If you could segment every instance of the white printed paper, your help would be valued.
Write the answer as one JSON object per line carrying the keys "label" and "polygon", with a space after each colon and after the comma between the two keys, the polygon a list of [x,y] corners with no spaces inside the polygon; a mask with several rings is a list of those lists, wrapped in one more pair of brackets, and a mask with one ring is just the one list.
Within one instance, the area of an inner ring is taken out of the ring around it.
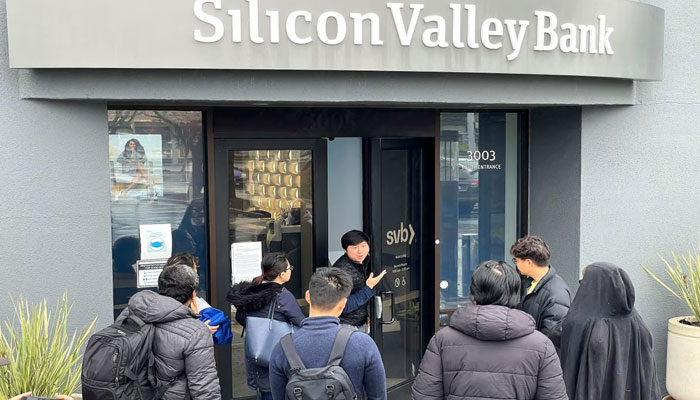
{"label": "white printed paper", "polygon": [[137,260],[137,288],[150,288],[158,286],[158,278],[163,269],[168,259],[163,259],[159,260]]}
{"label": "white printed paper", "polygon": [[262,242],[244,242],[240,243],[231,243],[232,284],[233,283],[250,280],[260,275],[261,273],[262,247]]}
{"label": "white printed paper", "polygon": [[140,235],[141,255],[141,260],[166,259],[172,255],[172,239],[171,224],[154,224],[152,225],[140,225],[139,228]]}

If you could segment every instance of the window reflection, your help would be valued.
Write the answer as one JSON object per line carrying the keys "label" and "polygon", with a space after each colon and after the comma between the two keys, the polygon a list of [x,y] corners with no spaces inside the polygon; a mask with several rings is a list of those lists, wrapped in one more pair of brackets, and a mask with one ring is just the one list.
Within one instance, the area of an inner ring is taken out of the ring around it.
{"label": "window reflection", "polygon": [[510,246],[517,235],[518,155],[517,151],[518,133],[518,115],[514,113],[441,113],[440,149],[441,211],[441,230],[440,308],[446,311],[456,308],[469,300],[469,289],[472,273],[480,262],[490,259],[505,260]]}
{"label": "window reflection", "polygon": [[142,289],[137,283],[139,261],[143,261],[142,252],[144,245],[153,246],[154,241],[143,237],[139,229],[143,225],[169,225],[167,231],[158,246],[170,244],[169,253],[190,252],[198,256],[200,261],[200,287],[198,293],[199,297],[208,298],[208,272],[205,188],[202,113],[197,111],[122,110],[109,110],[108,119],[111,208],[113,249],[114,305],[115,317],[125,307],[131,295]]}

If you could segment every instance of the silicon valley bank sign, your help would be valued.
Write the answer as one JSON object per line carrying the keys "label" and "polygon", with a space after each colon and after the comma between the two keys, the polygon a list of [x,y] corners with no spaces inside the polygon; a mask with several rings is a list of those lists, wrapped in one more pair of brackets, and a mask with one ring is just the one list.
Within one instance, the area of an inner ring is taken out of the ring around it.
{"label": "silicon valley bank sign", "polygon": [[659,80],[662,76],[664,13],[659,8],[627,0],[472,0],[465,2],[438,0],[427,2],[379,2],[372,0],[339,1],[295,0],[121,0],[117,2],[106,0],[7,0],[10,65],[14,68],[132,68],[155,69],[247,69],[445,72],[584,76],[648,80]]}
{"label": "silicon valley bank sign", "polygon": [[[248,4],[247,10],[233,9],[226,11],[230,17],[231,43],[241,43],[244,38],[253,43],[261,44],[267,42],[280,44],[280,30],[284,31],[289,42],[301,45],[311,44],[316,39],[328,46],[341,45],[351,36],[353,45],[383,46],[382,33],[387,31],[398,38],[401,46],[410,47],[414,42],[414,37],[419,36],[422,44],[429,48],[477,49],[481,47],[491,50],[503,49],[505,44],[510,51],[506,56],[507,61],[514,61],[522,50],[531,21],[527,19],[513,19],[485,18],[477,24],[477,7],[473,4],[449,4],[451,17],[435,14],[423,16],[425,4],[386,3],[390,13],[390,21],[383,20],[376,12],[349,12],[348,17],[336,11],[326,11],[315,17],[311,11],[296,10],[283,17],[285,29],[281,29],[280,12],[276,10],[267,10],[264,14],[269,20],[265,34],[261,35],[260,27],[262,23],[258,0],[245,0]],[[606,26],[606,15],[597,15],[598,25],[577,24],[568,22],[558,25],[557,14],[549,11],[534,11],[536,22],[536,44],[531,48],[535,51],[552,51],[559,50],[566,53],[582,53],[614,55],[610,40],[615,28]],[[205,5],[210,5],[217,10],[221,10],[221,0],[195,0],[194,14],[201,21],[211,26],[209,36],[199,29],[194,29],[194,40],[204,43],[213,43],[224,39],[225,32],[224,21],[214,14],[205,11]],[[244,37],[242,18],[243,11],[249,21],[248,30]],[[299,34],[300,25],[305,25],[304,30],[311,33]],[[421,32],[417,32],[418,21],[422,21]],[[449,33],[447,20],[451,21]],[[350,24],[352,32],[348,32]]]}

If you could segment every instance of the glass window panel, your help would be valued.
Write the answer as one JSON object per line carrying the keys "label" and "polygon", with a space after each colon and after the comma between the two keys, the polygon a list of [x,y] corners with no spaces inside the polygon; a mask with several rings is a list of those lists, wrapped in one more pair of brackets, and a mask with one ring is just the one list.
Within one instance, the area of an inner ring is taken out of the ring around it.
{"label": "glass window panel", "polygon": [[[312,150],[260,150],[233,150],[229,152],[228,172],[229,186],[229,243],[244,242],[262,242],[263,255],[272,252],[284,252],[294,269],[290,280],[284,286],[295,295],[303,311],[308,315],[308,306],[304,300],[304,296],[310,277],[313,272],[313,217]],[[232,345],[232,380],[234,399],[255,395],[247,386],[244,364],[244,340],[236,339]],[[234,320],[232,328],[236,337],[240,337],[243,328]],[[236,311],[232,305],[232,316]]]}
{"label": "glass window panel", "polygon": [[[197,111],[109,110],[108,115],[109,155],[112,232],[113,245],[114,313],[116,318],[133,294],[146,288],[139,288],[136,276],[147,277],[145,258],[156,257],[155,270],[150,271],[150,283],[157,279],[158,267],[166,257],[166,253],[190,252],[198,256],[200,263],[198,296],[208,300],[209,292],[207,245],[207,205],[205,201],[204,146],[202,113]],[[141,237],[140,226],[166,224],[162,230],[148,232],[149,237]]]}
{"label": "glass window panel", "polygon": [[518,113],[482,113],[442,113],[440,133],[441,229],[440,306],[442,311],[449,312],[469,300],[471,276],[480,262],[491,259],[500,260],[510,260],[508,252],[517,235],[518,223],[519,158],[518,153]]}

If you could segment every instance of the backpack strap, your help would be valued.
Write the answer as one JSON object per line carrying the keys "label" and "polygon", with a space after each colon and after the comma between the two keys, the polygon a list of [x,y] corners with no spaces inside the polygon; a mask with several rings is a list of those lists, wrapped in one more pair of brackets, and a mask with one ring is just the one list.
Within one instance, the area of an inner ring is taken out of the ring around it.
{"label": "backpack strap", "polygon": [[138,327],[141,328],[146,324],[142,319],[132,313],[128,313],[130,314],[125,318],[132,321],[137,324]]}
{"label": "backpack strap", "polygon": [[281,338],[280,343],[288,362],[290,366],[290,371],[293,373],[300,370],[306,369],[306,367],[299,355],[296,347],[293,341],[292,334],[290,333]]}
{"label": "backpack strap", "polygon": [[328,365],[339,366],[350,338],[352,334],[356,332],[356,329],[348,326],[341,326],[337,333],[329,358]]}

